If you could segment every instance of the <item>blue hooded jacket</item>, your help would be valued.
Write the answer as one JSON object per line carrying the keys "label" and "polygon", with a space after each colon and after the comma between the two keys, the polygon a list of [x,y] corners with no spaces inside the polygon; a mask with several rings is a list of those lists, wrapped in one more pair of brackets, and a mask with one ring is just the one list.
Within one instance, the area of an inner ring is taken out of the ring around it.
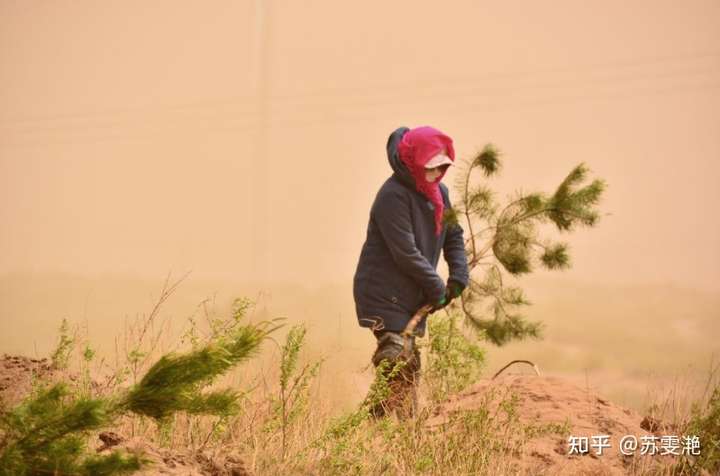
{"label": "blue hooded jacket", "polygon": [[[434,205],[422,194],[416,190],[413,177],[398,156],[397,145],[402,137],[409,129],[401,126],[390,135],[387,145],[387,157],[394,174],[383,183],[371,208],[366,240],[362,248],[354,279],[353,290],[357,316],[360,326],[379,330],[402,331],[415,312],[424,304],[439,302],[444,295],[446,284],[436,271],[441,249],[449,268],[449,280],[453,280],[466,287],[469,280],[468,266],[464,245],[463,230],[461,226],[444,224],[439,236],[435,234]],[[445,209],[451,208],[447,186],[439,183]],[[426,323],[424,318],[415,330],[418,335],[424,335]]]}

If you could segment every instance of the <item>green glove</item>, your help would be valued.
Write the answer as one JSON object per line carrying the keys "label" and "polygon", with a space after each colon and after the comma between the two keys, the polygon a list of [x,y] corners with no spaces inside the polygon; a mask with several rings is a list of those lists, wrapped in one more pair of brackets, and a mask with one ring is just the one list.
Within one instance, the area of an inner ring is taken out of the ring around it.
{"label": "green glove", "polygon": [[464,286],[460,283],[451,279],[448,282],[446,288],[446,299],[449,301],[458,297],[459,297],[464,289]]}
{"label": "green glove", "polygon": [[447,296],[447,291],[446,294],[443,296],[441,298],[437,303],[433,304],[433,307],[430,311],[430,313],[433,313],[445,307],[449,302],[446,296]]}

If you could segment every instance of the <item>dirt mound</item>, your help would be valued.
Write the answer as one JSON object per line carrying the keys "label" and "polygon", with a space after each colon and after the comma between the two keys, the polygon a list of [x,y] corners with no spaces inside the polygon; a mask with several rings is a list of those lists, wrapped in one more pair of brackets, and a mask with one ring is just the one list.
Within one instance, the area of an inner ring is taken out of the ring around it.
{"label": "dirt mound", "polygon": [[[654,434],[648,431],[647,420],[631,410],[618,406],[601,397],[558,378],[529,376],[505,376],[492,381],[482,381],[460,394],[452,397],[438,409],[428,423],[431,428],[447,423],[454,417],[464,412],[485,408],[491,416],[507,415],[509,410],[525,428],[531,427],[538,430],[529,433],[522,450],[513,454],[524,474],[576,475],[580,474],[609,475],[641,474],[673,464],[677,457],[660,452],[678,451],[674,444],[661,446],[660,436],[673,434],[667,431]],[[633,454],[625,455],[620,451],[620,442],[627,434],[637,439],[637,448],[633,451],[626,447],[625,452]],[[571,453],[571,446],[579,447],[587,437],[588,448],[580,454]],[[683,450],[682,435],[678,435],[681,443],[679,451]],[[599,448],[606,440],[610,447]],[[570,436],[574,437],[575,446],[570,444]],[[506,402],[513,402],[511,411]],[[654,445],[656,454],[650,454]],[[643,443],[646,451],[642,455]],[[605,435],[609,438],[597,438]]]}
{"label": "dirt mound", "polygon": [[5,354],[0,359],[0,409],[3,406],[12,406],[17,403],[26,395],[30,392],[34,379],[42,379],[48,381],[53,381],[59,378],[61,373],[52,367],[51,363],[47,358],[35,359],[22,356],[13,356]]}
{"label": "dirt mound", "polygon": [[99,439],[102,443],[97,449],[98,453],[103,454],[113,450],[118,450],[142,456],[146,463],[142,470],[133,474],[139,476],[148,476],[157,474],[177,476],[251,476],[250,472],[246,470],[240,458],[232,454],[213,454],[209,452],[203,452],[192,454],[188,452],[173,451],[152,446],[146,441],[140,438],[125,438],[115,432],[104,432],[99,435]]}

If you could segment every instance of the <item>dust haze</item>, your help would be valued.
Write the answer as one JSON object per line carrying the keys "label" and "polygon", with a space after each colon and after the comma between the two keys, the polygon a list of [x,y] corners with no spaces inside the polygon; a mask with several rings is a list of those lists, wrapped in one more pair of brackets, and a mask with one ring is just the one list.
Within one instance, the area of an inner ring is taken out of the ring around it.
{"label": "dust haze", "polygon": [[[398,126],[432,125],[453,137],[458,158],[468,158],[490,141],[502,151],[503,173],[488,184],[503,198],[518,190],[551,192],[580,161],[607,182],[598,226],[558,237],[569,242],[573,267],[562,273],[539,271],[520,282],[534,303],[527,315],[548,324],[546,341],[510,345],[493,356],[498,362],[518,353],[539,359],[548,370],[592,379],[597,384],[657,370],[703,364],[718,353],[720,286],[720,220],[715,209],[720,199],[720,3],[715,1],[559,2],[552,3],[454,1],[444,7],[428,2],[237,1],[195,2],[34,2],[2,0],[0,12],[0,352],[48,353],[63,317],[85,324],[89,335],[110,349],[126,318],[149,310],[167,275],[190,274],[165,309],[178,334],[201,300],[214,296],[222,309],[238,294],[259,299],[258,313],[310,322],[320,350],[342,351],[359,372],[371,353],[372,339],[357,327],[352,300],[352,280],[375,193],[391,172],[384,149],[388,134]],[[451,191],[457,172],[451,169],[445,180]]]}

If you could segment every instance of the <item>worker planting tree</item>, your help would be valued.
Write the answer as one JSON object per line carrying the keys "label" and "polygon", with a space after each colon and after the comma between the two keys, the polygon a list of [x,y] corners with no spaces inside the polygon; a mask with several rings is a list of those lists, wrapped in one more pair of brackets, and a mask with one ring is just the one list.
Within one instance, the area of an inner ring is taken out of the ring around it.
{"label": "worker planting tree", "polygon": [[[371,328],[378,343],[372,361],[377,368],[384,359],[391,363],[388,372],[398,363],[402,366],[390,383],[391,394],[371,411],[377,416],[396,409],[403,415],[411,414],[417,400],[416,393],[421,359],[414,339],[425,334],[427,316],[457,301],[468,323],[483,337],[497,345],[528,337],[540,337],[540,323],[527,322],[521,315],[513,312],[513,308],[529,304],[520,288],[503,285],[502,274],[507,273],[517,276],[531,272],[534,260],[551,270],[569,267],[568,245],[539,239],[537,223],[552,221],[560,231],[571,231],[577,224],[594,226],[600,214],[594,209],[606,185],[598,179],[579,189],[588,172],[584,163],[574,168],[550,197],[540,193],[521,195],[501,209],[495,202],[492,193],[486,186],[475,186],[471,180],[472,173],[479,168],[487,178],[500,170],[499,152],[490,144],[470,161],[457,182],[461,205],[453,209],[447,187],[441,182],[447,170],[455,161],[453,141],[449,136],[430,126],[412,128],[400,127],[391,134],[387,143],[387,158],[394,173],[381,186],[371,207],[367,233],[356,270],[353,289],[359,326]],[[449,276],[446,283],[438,274],[437,267],[441,251],[448,264]],[[488,318],[483,304],[489,300],[492,317]],[[470,276],[475,269],[485,273],[482,277]],[[467,235],[460,224],[460,217],[464,217]]]}

